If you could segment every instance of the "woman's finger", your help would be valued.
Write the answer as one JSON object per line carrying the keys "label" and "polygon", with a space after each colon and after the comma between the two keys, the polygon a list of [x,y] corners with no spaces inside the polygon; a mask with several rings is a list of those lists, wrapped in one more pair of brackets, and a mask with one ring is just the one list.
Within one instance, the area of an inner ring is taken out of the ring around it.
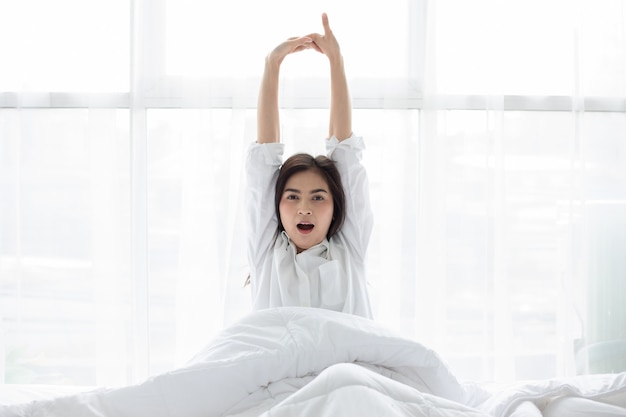
{"label": "woman's finger", "polygon": [[332,32],[329,25],[328,17],[326,13],[323,13],[322,16],[322,22],[324,29],[325,35],[329,35]]}
{"label": "woman's finger", "polygon": [[313,41],[310,37],[305,36],[303,37],[291,37],[284,43],[288,45],[288,51],[295,52],[310,48]]}

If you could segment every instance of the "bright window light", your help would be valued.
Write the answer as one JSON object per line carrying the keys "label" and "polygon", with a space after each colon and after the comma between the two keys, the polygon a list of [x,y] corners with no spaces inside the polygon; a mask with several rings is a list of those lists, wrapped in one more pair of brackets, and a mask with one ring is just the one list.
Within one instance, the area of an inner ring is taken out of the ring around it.
{"label": "bright window light", "polygon": [[76,0],[19,0],[0,0],[0,50],[2,54],[2,64],[0,68],[0,91],[116,92],[129,90],[129,19],[130,9],[128,0],[112,0],[104,2]]}
{"label": "bright window light", "polygon": [[[321,14],[325,11],[329,17],[330,25],[339,41],[350,68],[350,77],[406,77],[408,69],[409,27],[408,0],[395,0],[383,2],[368,0],[359,2],[357,11],[353,3],[324,0],[308,4],[286,0],[264,1],[235,1],[209,2],[201,0],[175,0],[167,2],[166,57],[167,74],[197,77],[255,77],[261,74],[264,56],[273,48],[288,37],[306,35],[313,32],[322,33]],[[293,60],[286,61],[293,69],[287,70],[299,77],[325,76],[327,69],[326,61],[317,58],[312,51],[307,51]],[[380,37],[381,29],[385,35]]]}

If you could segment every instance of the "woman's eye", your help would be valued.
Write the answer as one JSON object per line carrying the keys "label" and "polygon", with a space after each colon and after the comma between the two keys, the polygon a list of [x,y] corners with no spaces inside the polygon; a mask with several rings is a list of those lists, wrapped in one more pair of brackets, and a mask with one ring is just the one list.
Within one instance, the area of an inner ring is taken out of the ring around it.
{"label": "woman's eye", "polygon": [[295,195],[287,195],[286,198],[288,200],[297,200],[298,197]]}
{"label": "woman's eye", "polygon": [[317,195],[313,197],[313,200],[316,201],[323,201],[324,199],[324,197],[320,195]]}

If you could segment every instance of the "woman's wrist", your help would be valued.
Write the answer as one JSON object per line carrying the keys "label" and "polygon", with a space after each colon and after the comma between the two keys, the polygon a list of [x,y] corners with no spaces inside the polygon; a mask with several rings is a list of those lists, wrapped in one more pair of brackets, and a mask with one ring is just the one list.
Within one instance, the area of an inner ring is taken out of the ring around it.
{"label": "woman's wrist", "polygon": [[343,67],[343,57],[341,53],[337,53],[336,55],[331,56],[327,56],[330,64],[331,68],[335,67],[339,67],[339,68]]}
{"label": "woman's wrist", "polygon": [[282,62],[284,58],[285,57],[280,57],[276,55],[274,51],[272,51],[266,56],[265,60],[265,64],[266,70],[273,70],[278,71]]}

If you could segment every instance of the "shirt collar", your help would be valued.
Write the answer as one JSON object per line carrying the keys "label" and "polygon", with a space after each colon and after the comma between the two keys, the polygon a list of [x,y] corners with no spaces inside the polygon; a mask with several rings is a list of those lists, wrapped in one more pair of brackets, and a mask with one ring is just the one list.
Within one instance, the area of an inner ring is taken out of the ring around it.
{"label": "shirt collar", "polygon": [[[324,238],[322,242],[312,247],[301,252],[315,256],[325,256],[328,251],[330,246],[327,238]],[[294,252],[296,252],[295,246],[292,242],[284,230],[281,233],[282,238],[289,246],[293,247]]]}

